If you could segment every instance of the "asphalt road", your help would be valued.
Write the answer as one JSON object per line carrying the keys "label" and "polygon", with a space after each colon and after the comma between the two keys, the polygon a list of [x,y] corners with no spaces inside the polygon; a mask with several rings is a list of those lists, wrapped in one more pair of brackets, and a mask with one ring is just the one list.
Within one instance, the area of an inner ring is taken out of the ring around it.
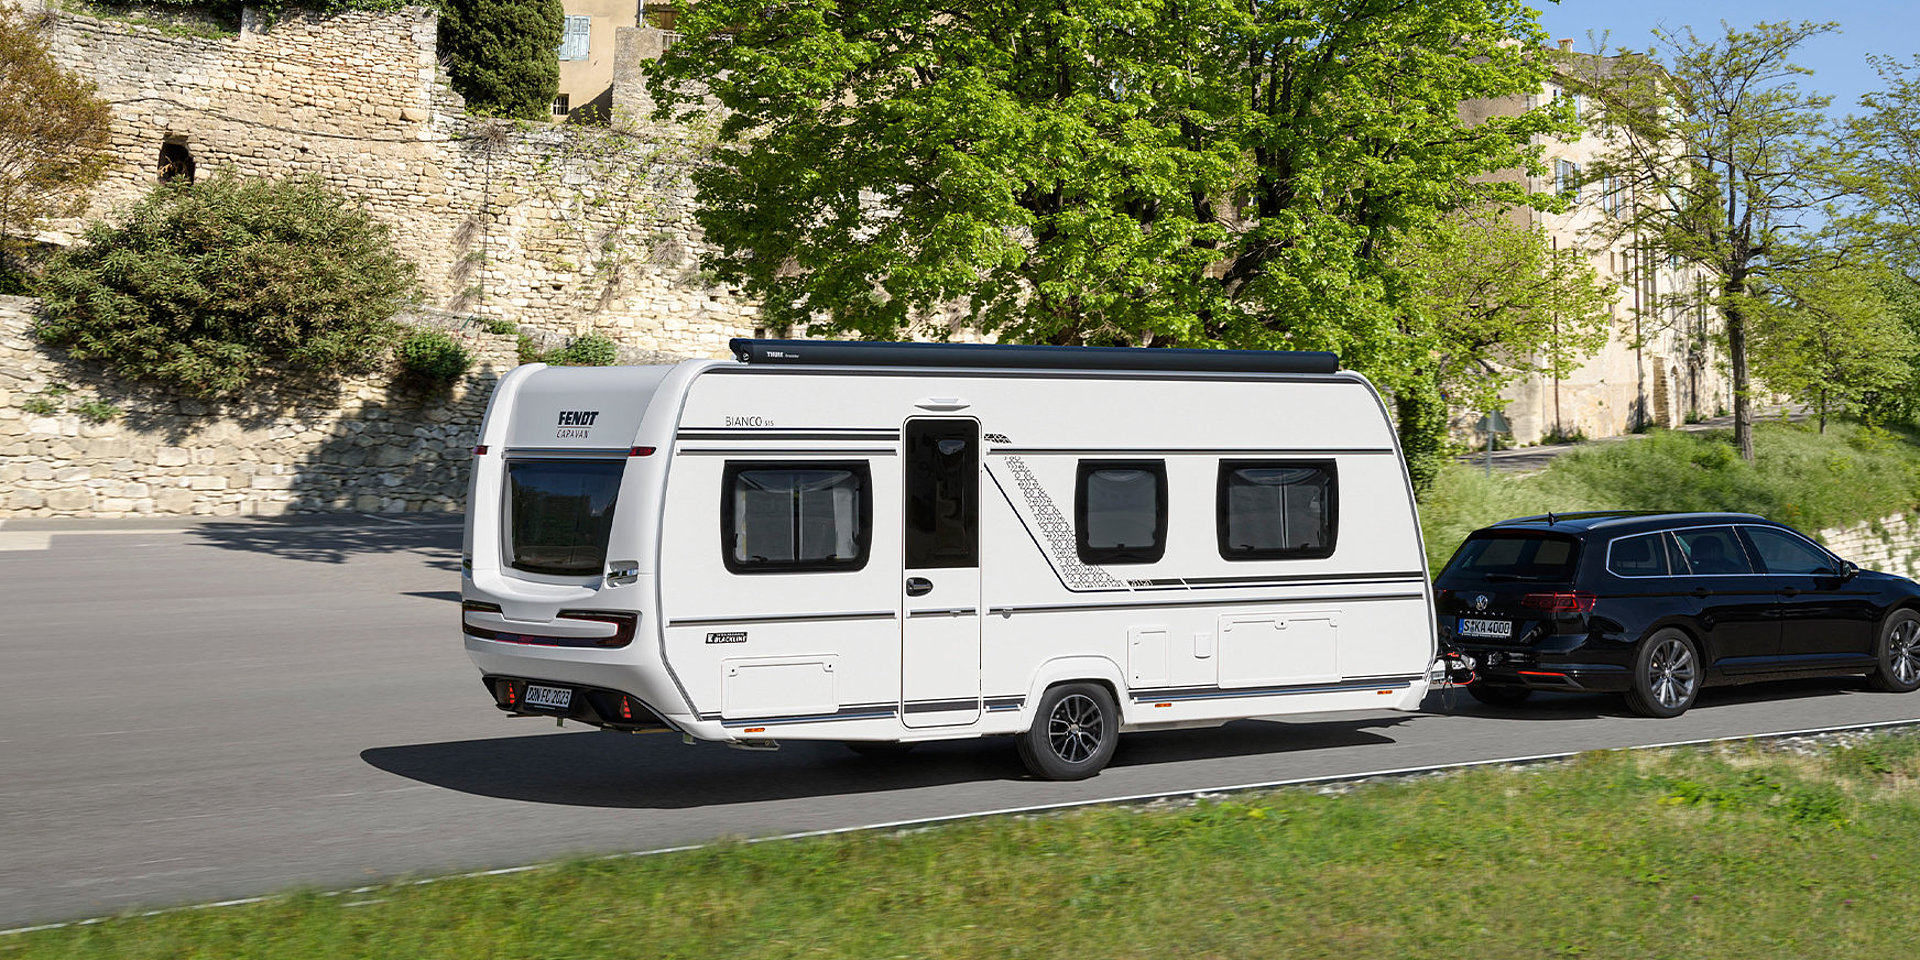
{"label": "asphalt road", "polygon": [[1028,780],[1006,740],[931,744],[892,762],[861,759],[832,744],[791,744],[777,753],[738,752],[663,736],[622,736],[498,715],[463,654],[456,626],[458,528],[447,521],[360,519],[328,522],[8,521],[0,526],[0,786],[0,928],[305,887],[339,888],[379,879],[515,865],[570,854],[656,849],[734,835],[754,836],[1036,805],[1535,754],[1920,717],[1920,695],[1872,694],[1855,678],[1708,690],[1695,710],[1674,722],[1631,718],[1614,698],[1566,695],[1510,711],[1435,694],[1426,714],[1358,713],[1296,722],[1244,721],[1216,730],[1134,735],[1123,740],[1114,765],[1091,781],[1061,784]]}

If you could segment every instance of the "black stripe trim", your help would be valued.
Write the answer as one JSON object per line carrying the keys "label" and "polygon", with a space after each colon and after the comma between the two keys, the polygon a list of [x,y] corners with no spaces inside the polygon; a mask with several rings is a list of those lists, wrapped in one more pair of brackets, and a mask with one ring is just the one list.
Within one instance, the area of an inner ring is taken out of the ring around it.
{"label": "black stripe trim", "polygon": [[980,708],[981,701],[976,698],[971,699],[936,701],[914,701],[906,703],[905,708],[907,714],[918,714],[967,710],[976,710]]}
{"label": "black stripe trim", "polygon": [[909,619],[930,618],[938,617],[947,618],[961,617],[969,615],[978,615],[982,612],[980,608],[956,608],[910,611],[908,615]]}
{"label": "black stripe trim", "polygon": [[1120,448],[1036,447],[992,446],[986,450],[990,455],[1001,456],[1032,455],[1090,456],[1220,456],[1243,457],[1278,456],[1295,457],[1329,457],[1347,455],[1392,455],[1397,452],[1390,448],[1312,449],[1261,447],[1251,448]]}
{"label": "black stripe trim", "polygon": [[1349,680],[1331,684],[1312,684],[1243,688],[1204,687],[1166,688],[1129,691],[1132,702],[1175,701],[1253,697],[1284,696],[1329,692],[1346,692],[1390,687],[1409,686],[1423,675],[1416,674],[1398,676]]}
{"label": "black stripe trim", "polygon": [[795,622],[888,620],[896,619],[897,615],[893,611],[840,614],[799,614],[741,615],[713,618],[690,618],[671,620],[666,623],[667,628],[684,627],[724,626],[734,624],[745,624]]}
{"label": "black stripe trim", "polygon": [[[747,448],[733,447],[724,448],[678,447],[675,451],[677,455],[775,456],[790,458],[811,453],[814,449],[802,450],[783,448],[772,449],[764,447]],[[898,451],[892,448],[817,448],[821,454],[842,457],[851,455],[881,457],[897,456]]]}
{"label": "black stripe trim", "polygon": [[845,706],[832,713],[754,718],[723,719],[723,714],[718,712],[704,713],[699,715],[702,721],[722,721],[723,725],[731,727],[763,725],[773,723],[816,722],[837,719],[866,719],[897,716],[898,705],[890,703],[870,703]]}
{"label": "black stripe trim", "polygon": [[961,368],[932,366],[866,367],[796,364],[755,365],[721,363],[701,370],[699,375],[804,375],[846,377],[876,377],[905,378],[930,374],[954,378],[981,379],[1018,379],[1115,380],[1292,383],[1345,383],[1359,385],[1366,383],[1359,375],[1346,371],[1320,375],[1106,370]]}
{"label": "black stripe trim", "polygon": [[1426,594],[1417,592],[1384,594],[1327,595],[1303,597],[1285,597],[1194,599],[1136,602],[1118,601],[1094,604],[1035,605],[1027,606],[996,606],[989,609],[993,614],[1083,612],[1113,609],[1191,608],[1215,608],[1267,604],[1331,603],[1351,601],[1396,600],[1412,600],[1425,599]]}
{"label": "black stripe trim", "polygon": [[675,435],[678,440],[729,440],[752,439],[781,440],[897,440],[900,436],[900,430],[868,429],[850,429],[838,431],[828,428],[786,430],[775,428],[682,429]]}
{"label": "black stripe trim", "polygon": [[1420,570],[1388,573],[1311,574],[1226,577],[1204,577],[1184,578],[1181,582],[1190,587],[1236,586],[1247,585],[1278,584],[1349,583],[1393,583],[1424,579],[1425,575]]}

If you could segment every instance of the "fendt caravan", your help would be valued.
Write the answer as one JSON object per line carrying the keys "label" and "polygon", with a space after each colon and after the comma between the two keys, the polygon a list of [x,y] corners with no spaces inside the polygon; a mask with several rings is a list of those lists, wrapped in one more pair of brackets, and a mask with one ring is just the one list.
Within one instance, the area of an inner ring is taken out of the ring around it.
{"label": "fendt caravan", "polygon": [[1333,354],[1114,348],[734,340],[735,360],[607,368],[521,366],[500,381],[475,450],[462,582],[465,647],[501,711],[566,718],[617,731],[675,730],[691,738],[764,749],[784,740],[836,740],[875,754],[930,740],[1009,734],[1034,775],[1061,780],[1090,776],[1107,764],[1121,731],[1213,726],[1236,718],[1420,705],[1436,651],[1429,581],[1408,477],[1381,400],[1364,377],[1339,371]]}

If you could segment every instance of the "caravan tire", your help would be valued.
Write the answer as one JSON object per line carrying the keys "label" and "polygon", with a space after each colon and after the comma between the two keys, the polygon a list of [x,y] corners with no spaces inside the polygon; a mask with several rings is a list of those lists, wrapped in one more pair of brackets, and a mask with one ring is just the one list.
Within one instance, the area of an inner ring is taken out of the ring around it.
{"label": "caravan tire", "polygon": [[1060,781],[1085,779],[1098,773],[1110,760],[1115,750],[1119,733],[1119,712],[1111,693],[1103,685],[1081,682],[1058,685],[1047,690],[1040,699],[1032,725],[1017,738],[1018,752],[1029,771],[1039,778]]}

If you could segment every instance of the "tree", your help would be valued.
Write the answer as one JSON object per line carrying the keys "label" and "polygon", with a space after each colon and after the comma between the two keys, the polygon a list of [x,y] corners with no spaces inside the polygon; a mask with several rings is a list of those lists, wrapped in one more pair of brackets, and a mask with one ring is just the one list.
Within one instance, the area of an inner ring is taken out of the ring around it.
{"label": "tree", "polygon": [[532,120],[551,118],[551,105],[558,92],[558,64],[556,50],[561,40],[565,15],[562,0],[446,0],[440,28],[440,51],[446,59],[450,85],[466,99],[468,110],[480,115]]}
{"label": "tree", "polygon": [[1497,408],[1502,391],[1528,376],[1563,376],[1606,344],[1613,293],[1600,282],[1584,250],[1553,248],[1541,228],[1518,225],[1496,211],[1453,217],[1409,248],[1406,266],[1415,283],[1410,307],[1424,315],[1432,336],[1433,381],[1455,405],[1472,411]]}
{"label": "tree", "polygon": [[1395,251],[1453,210],[1490,202],[1544,202],[1483,173],[1535,165],[1532,136],[1566,128],[1571,118],[1550,108],[1469,126],[1459,116],[1461,101],[1535,92],[1546,75],[1534,13],[1517,0],[1309,0],[1264,4],[1217,0],[1009,0],[962,8],[926,0],[703,0],[684,5],[675,24],[683,34],[654,71],[652,92],[665,116],[714,100],[728,110],[714,162],[694,172],[713,271],[761,299],[771,324],[876,338],[897,337],[940,315],[1015,342],[1333,350],[1389,387],[1418,378],[1426,361],[1418,314],[1396,308],[1408,291]]}
{"label": "tree", "polygon": [[[1749,339],[1755,292],[1775,272],[1804,262],[1810,247],[1793,242],[1816,228],[1811,215],[1846,192],[1832,153],[1831,124],[1823,112],[1831,98],[1802,90],[1795,81],[1811,72],[1790,62],[1800,44],[1838,29],[1837,23],[1761,23],[1746,31],[1722,23],[1723,33],[1705,40],[1688,27],[1675,31],[1655,29],[1655,47],[1639,54],[1569,60],[1570,86],[1590,96],[1599,108],[1598,125],[1612,141],[1605,156],[1588,167],[1588,179],[1608,181],[1627,196],[1618,216],[1605,220],[1601,229],[1613,240],[1637,236],[1654,252],[1683,259],[1708,270],[1717,282],[1716,306],[1724,322],[1733,384],[1736,446],[1744,460],[1753,461]],[[1582,62],[1596,65],[1581,76]]]}
{"label": "tree", "polygon": [[394,250],[387,227],[314,180],[245,179],[223,174],[192,184],[162,184],[124,215],[122,225],[91,224],[82,243],[54,255],[42,284],[43,312],[34,333],[45,342],[68,347],[73,358],[101,360],[119,375],[165,383],[195,397],[233,396],[274,368],[326,376],[381,360],[399,332],[392,316],[416,296],[415,267]]}
{"label": "tree", "polygon": [[57,66],[33,24],[14,8],[0,5],[0,267],[21,237],[34,237],[41,222],[48,217],[75,214],[86,205],[85,189],[100,181],[109,168],[110,107],[95,96],[93,85]]}
{"label": "tree", "polygon": [[1816,410],[1821,433],[1833,413],[1863,413],[1889,394],[1902,393],[1911,382],[1920,343],[1881,292],[1883,278],[1858,270],[1831,265],[1777,274],[1774,286],[1756,299],[1750,314],[1756,318],[1753,352],[1754,370],[1769,387],[1786,393]]}

